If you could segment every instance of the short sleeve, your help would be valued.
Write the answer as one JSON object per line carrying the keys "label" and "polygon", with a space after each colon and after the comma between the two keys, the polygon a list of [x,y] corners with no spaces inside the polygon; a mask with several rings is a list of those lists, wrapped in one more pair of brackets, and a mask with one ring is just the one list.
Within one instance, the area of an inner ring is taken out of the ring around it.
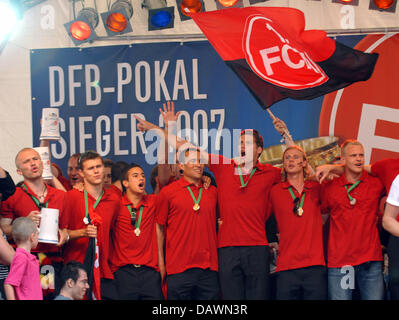
{"label": "short sleeve", "polygon": [[211,154],[209,154],[208,157],[208,166],[210,171],[212,171],[215,176],[216,176],[223,167],[222,165],[229,164],[231,164],[232,160],[221,155]]}
{"label": "short sleeve", "polygon": [[399,206],[399,175],[397,175],[392,184],[390,189],[388,197],[386,201],[390,204],[395,206]]}
{"label": "short sleeve", "polygon": [[169,211],[168,187],[166,187],[161,190],[161,191],[157,196],[155,201],[156,211],[156,222],[161,225],[165,225],[167,223],[167,219]]}

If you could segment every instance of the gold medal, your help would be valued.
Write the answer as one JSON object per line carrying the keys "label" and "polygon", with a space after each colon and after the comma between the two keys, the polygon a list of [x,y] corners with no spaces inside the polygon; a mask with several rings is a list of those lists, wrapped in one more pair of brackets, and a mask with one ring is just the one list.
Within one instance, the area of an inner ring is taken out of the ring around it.
{"label": "gold medal", "polygon": [[139,228],[136,228],[134,231],[135,235],[138,237],[139,236],[141,232]]}
{"label": "gold medal", "polygon": [[297,210],[298,214],[298,216],[302,216],[303,212],[303,209],[302,208],[298,208],[298,212]]}
{"label": "gold medal", "polygon": [[356,203],[356,199],[354,198],[353,197],[350,201],[351,206],[352,205],[355,205]]}
{"label": "gold medal", "polygon": [[197,211],[201,208],[200,207],[198,203],[195,203],[193,207],[194,212],[195,211]]}

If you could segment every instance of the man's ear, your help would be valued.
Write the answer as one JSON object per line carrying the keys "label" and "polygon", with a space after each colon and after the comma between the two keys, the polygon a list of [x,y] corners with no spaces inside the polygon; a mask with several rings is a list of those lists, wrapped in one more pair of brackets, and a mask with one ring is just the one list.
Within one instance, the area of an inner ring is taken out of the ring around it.
{"label": "man's ear", "polygon": [[178,168],[181,172],[182,174],[184,171],[184,164],[180,163],[177,164]]}
{"label": "man's ear", "polygon": [[127,190],[129,183],[127,180],[122,180],[122,184]]}
{"label": "man's ear", "polygon": [[22,176],[23,175],[21,170],[18,168],[17,168],[16,172],[20,175]]}
{"label": "man's ear", "polygon": [[257,148],[258,159],[259,157],[263,151],[263,148],[259,146]]}
{"label": "man's ear", "polygon": [[83,180],[84,176],[83,171],[82,169],[78,169],[78,173],[81,177]]}
{"label": "man's ear", "polygon": [[75,283],[73,279],[71,278],[69,278],[66,282],[66,284],[68,288],[72,288],[73,287]]}

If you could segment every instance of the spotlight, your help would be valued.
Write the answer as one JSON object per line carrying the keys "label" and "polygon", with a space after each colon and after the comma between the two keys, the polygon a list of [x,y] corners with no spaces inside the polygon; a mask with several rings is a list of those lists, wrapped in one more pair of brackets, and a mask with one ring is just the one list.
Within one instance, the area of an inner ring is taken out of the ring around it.
{"label": "spotlight", "polygon": [[348,5],[358,6],[359,2],[359,0],[332,0],[333,3],[337,3],[341,4]]}
{"label": "spotlight", "polygon": [[84,7],[79,13],[76,19],[65,24],[64,25],[68,33],[75,45],[78,45],[82,43],[89,42],[94,40],[98,37],[95,32],[95,28],[97,27],[99,20],[97,10],[89,7]]}
{"label": "spotlight", "polygon": [[249,4],[252,5],[258,3],[265,2],[269,0],[249,0]]}
{"label": "spotlight", "polygon": [[129,21],[133,14],[133,8],[131,3],[127,0],[118,0],[113,3],[109,11],[100,14],[106,31],[109,37],[118,34],[122,34],[132,32],[132,27]]}
{"label": "spotlight", "polygon": [[394,13],[396,10],[397,0],[370,0],[369,7],[369,9],[373,10],[377,10],[381,11]]}
{"label": "spotlight", "polygon": [[11,5],[12,4],[8,1],[1,1],[0,4],[0,44],[3,40],[7,40],[10,36],[12,32],[16,29],[18,21],[21,17],[15,7]]}
{"label": "spotlight", "polygon": [[218,10],[227,8],[238,7],[243,7],[243,0],[215,0],[216,4]]}
{"label": "spotlight", "polygon": [[202,12],[205,11],[204,2],[203,0],[177,0],[177,5],[178,11],[180,15],[181,21],[192,19],[190,17],[190,13]]}
{"label": "spotlight", "polygon": [[155,30],[171,28],[174,28],[174,7],[166,7],[166,0],[144,0],[141,6],[148,9],[148,31]]}

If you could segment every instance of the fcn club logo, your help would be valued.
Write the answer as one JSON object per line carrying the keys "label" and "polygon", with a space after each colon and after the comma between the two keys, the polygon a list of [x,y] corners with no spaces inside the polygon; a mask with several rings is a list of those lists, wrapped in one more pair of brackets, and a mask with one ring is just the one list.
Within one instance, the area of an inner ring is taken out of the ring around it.
{"label": "fcn club logo", "polygon": [[243,38],[243,50],[245,53],[247,62],[253,71],[264,80],[276,85],[296,90],[304,89],[318,86],[326,82],[328,78],[321,68],[311,59],[301,45],[293,39],[289,39],[272,20],[262,16],[253,15],[247,18]]}

